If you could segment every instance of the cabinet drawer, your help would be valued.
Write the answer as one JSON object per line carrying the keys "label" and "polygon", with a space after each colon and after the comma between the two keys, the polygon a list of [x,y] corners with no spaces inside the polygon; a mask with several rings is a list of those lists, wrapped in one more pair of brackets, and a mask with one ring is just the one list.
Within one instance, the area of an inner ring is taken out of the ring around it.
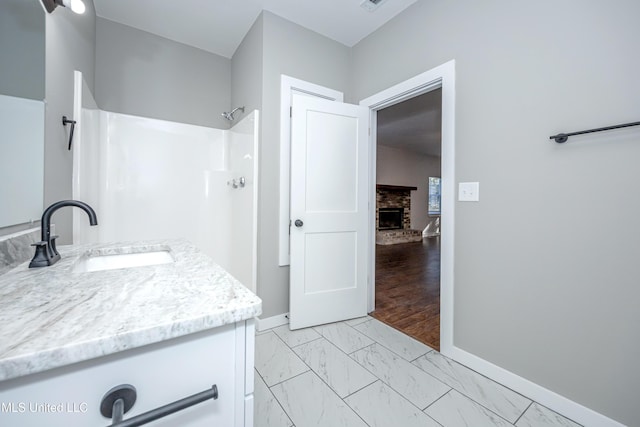
{"label": "cabinet drawer", "polygon": [[111,424],[111,420],[103,417],[99,410],[101,399],[108,390],[120,384],[132,384],[137,390],[137,400],[132,409],[125,415],[126,419],[210,388],[213,384],[217,385],[219,396],[217,400],[209,400],[148,424],[154,427],[179,426],[183,427],[236,426],[236,402],[238,398],[244,400],[244,378],[236,378],[236,358],[244,358],[244,354],[235,354],[243,347],[236,345],[236,324],[231,324],[218,328],[88,361],[0,383],[0,426],[38,427],[60,425],[71,427],[104,426]]}

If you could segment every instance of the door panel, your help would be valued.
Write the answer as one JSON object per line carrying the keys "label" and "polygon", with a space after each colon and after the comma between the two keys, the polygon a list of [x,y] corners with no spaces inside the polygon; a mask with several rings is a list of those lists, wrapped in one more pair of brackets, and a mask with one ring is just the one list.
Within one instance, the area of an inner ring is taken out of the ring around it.
{"label": "door panel", "polygon": [[[305,239],[306,259],[304,283],[306,295],[314,293],[356,288],[357,284],[357,234],[353,232],[334,232],[332,233],[306,233]],[[321,258],[323,262],[318,262]]]}
{"label": "door panel", "polygon": [[353,166],[357,164],[357,146],[349,142],[357,139],[357,122],[350,117],[335,115],[328,115],[322,112],[308,111],[307,121],[307,153],[306,210],[316,212],[346,211],[353,212],[357,210],[357,169]]}
{"label": "door panel", "polygon": [[294,96],[292,115],[291,176],[291,209],[290,328],[294,329],[343,320],[366,315],[368,221],[368,108],[321,99]]}

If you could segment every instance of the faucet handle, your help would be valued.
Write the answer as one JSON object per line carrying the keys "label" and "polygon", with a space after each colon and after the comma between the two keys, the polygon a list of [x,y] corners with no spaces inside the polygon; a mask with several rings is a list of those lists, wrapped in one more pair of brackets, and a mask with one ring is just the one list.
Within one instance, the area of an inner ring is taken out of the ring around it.
{"label": "faucet handle", "polygon": [[36,251],[39,247],[43,246],[47,246],[48,242],[46,241],[39,241],[34,243],[33,243],[29,246],[34,246],[36,247]]}
{"label": "faucet handle", "polygon": [[60,236],[52,236],[50,242],[44,241],[40,241],[32,244],[31,246],[35,246],[36,250],[34,256],[29,265],[29,268],[41,267],[50,266],[56,263],[61,257],[57,251],[55,247],[55,238]]}
{"label": "faucet handle", "polygon": [[42,267],[50,265],[49,260],[49,250],[47,241],[41,241],[34,243],[30,246],[36,246],[35,254],[29,265],[29,268]]}

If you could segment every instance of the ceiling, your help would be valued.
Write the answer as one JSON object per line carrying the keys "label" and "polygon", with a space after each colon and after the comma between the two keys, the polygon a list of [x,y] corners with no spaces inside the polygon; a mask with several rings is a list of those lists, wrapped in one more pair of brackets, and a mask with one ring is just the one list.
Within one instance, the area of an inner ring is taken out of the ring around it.
{"label": "ceiling", "polygon": [[363,0],[235,0],[231,1],[209,0],[93,0],[97,16],[117,22],[225,57],[231,58],[244,37],[262,10],[266,10],[350,47],[354,45],[418,0],[384,0],[375,11],[370,12],[359,6]]}
{"label": "ceiling", "polygon": [[377,116],[377,144],[411,151],[430,156],[441,156],[442,89],[437,89],[399,103],[378,111]]}

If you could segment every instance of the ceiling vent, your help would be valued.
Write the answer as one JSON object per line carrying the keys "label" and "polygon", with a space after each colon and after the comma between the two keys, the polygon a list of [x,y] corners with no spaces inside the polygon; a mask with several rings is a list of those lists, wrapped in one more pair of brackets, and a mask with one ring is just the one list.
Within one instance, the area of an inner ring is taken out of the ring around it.
{"label": "ceiling vent", "polygon": [[370,12],[371,12],[375,11],[378,7],[386,1],[387,0],[363,0],[360,5],[363,8]]}

